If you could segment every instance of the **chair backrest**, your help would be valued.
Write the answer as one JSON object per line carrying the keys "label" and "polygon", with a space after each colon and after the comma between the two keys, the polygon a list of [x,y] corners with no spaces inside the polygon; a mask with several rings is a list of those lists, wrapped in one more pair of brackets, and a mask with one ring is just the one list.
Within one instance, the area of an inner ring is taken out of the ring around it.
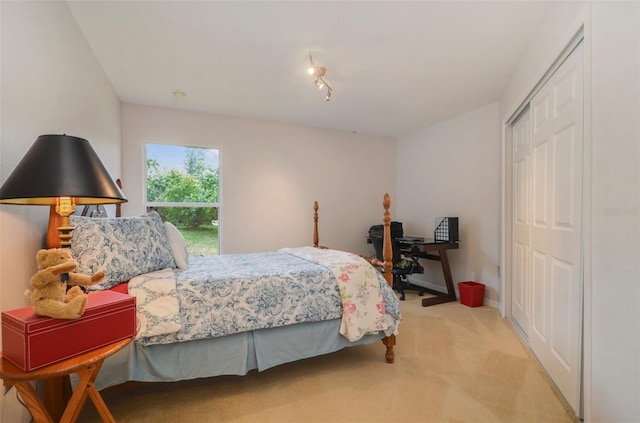
{"label": "chair backrest", "polygon": [[[371,231],[369,234],[369,238],[373,244],[376,254],[377,259],[384,262],[383,251],[383,232]],[[398,244],[394,239],[391,240],[392,246],[392,263],[395,264],[401,260],[401,256]]]}

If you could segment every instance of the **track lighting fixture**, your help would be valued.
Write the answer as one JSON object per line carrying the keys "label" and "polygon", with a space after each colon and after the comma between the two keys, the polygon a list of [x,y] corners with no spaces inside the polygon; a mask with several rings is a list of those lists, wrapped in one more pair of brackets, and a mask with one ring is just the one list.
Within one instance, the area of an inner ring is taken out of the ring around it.
{"label": "track lighting fixture", "polygon": [[326,69],[323,67],[315,66],[311,55],[309,55],[310,61],[310,65],[308,69],[308,74],[315,77],[314,83],[319,90],[322,90],[326,88],[327,91],[325,97],[325,101],[330,101],[332,92],[332,89],[327,80],[326,75]]}

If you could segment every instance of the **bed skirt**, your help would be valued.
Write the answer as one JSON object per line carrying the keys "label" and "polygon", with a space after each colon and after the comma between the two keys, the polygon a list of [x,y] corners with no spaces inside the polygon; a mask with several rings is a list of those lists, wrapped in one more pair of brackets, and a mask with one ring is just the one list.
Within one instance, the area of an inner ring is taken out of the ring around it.
{"label": "bed skirt", "polygon": [[263,371],[278,365],[334,352],[349,346],[368,344],[378,341],[384,337],[384,333],[367,335],[355,342],[350,342],[343,336],[339,334],[340,318],[329,321],[299,324],[282,327],[257,330],[218,338],[189,341],[173,344],[143,346],[133,343],[106,360],[95,382],[97,389],[103,389],[130,381],[151,382],[167,382],[226,375],[245,375],[252,370]]}

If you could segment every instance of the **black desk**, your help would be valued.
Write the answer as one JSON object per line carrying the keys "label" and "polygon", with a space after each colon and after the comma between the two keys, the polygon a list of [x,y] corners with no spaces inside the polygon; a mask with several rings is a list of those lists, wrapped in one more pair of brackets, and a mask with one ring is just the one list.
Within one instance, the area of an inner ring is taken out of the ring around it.
{"label": "black desk", "polygon": [[432,239],[419,238],[413,237],[404,237],[395,239],[403,254],[429,260],[440,261],[442,268],[446,284],[447,292],[445,293],[427,288],[424,291],[436,296],[422,299],[422,306],[424,307],[449,302],[457,301],[455,290],[452,278],[447,254],[447,250],[460,248],[457,242],[436,242]]}

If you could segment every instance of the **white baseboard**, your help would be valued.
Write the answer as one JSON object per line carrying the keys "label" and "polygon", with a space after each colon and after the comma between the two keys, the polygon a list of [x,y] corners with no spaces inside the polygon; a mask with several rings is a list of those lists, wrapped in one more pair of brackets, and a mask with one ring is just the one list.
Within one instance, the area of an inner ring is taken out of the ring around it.
{"label": "white baseboard", "polygon": [[[424,287],[430,289],[440,292],[446,293],[446,286],[439,284],[435,284],[421,279],[415,275],[408,275],[407,279],[411,284]],[[497,301],[489,299],[485,297],[482,305],[489,307],[499,309],[499,304]],[[455,288],[457,298],[459,299],[459,292],[457,288],[457,284],[454,283],[454,290]]]}

